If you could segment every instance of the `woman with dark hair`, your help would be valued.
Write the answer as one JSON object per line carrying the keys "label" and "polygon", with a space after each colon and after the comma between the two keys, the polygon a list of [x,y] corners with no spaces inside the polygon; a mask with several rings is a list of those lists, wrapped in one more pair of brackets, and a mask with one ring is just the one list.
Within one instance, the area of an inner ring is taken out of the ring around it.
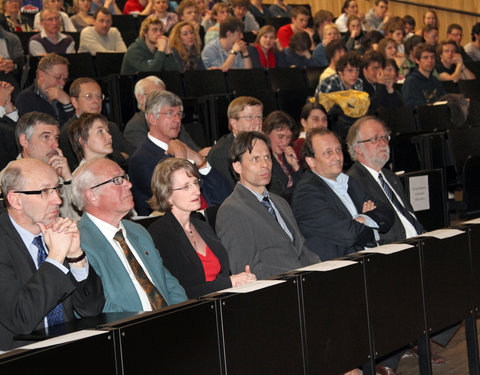
{"label": "woman with dark hair", "polygon": [[201,43],[199,34],[195,30],[194,26],[190,23],[186,21],[181,21],[175,25],[171,31],[169,38],[169,43],[176,61],[181,68],[180,71],[183,72],[187,70],[205,70],[205,67],[201,58]]}
{"label": "woman with dark hair", "polygon": [[300,133],[298,137],[293,144],[293,148],[295,151],[298,160],[302,160],[301,154],[301,150],[306,138],[306,134],[310,129],[317,128],[328,128],[328,119],[327,112],[323,105],[316,103],[311,103],[311,102],[304,105],[301,112],[300,117],[300,121],[303,129]]}
{"label": "woman with dark hair", "polygon": [[289,42],[289,47],[282,52],[284,53],[287,66],[294,67],[304,68],[310,66],[317,66],[316,62],[312,58],[311,50],[312,44],[311,38],[308,33],[304,31],[300,31],[293,34]]}
{"label": "woman with dark hair", "polygon": [[320,10],[315,14],[313,18],[314,26],[314,30],[313,41],[315,45],[317,45],[322,42],[323,38],[323,32],[324,26],[328,24],[333,23],[334,17],[332,13],[330,11],[326,10]]}
{"label": "woman with dark hair", "polygon": [[250,272],[250,268],[247,264],[244,272],[234,275],[230,274],[228,255],[220,240],[209,224],[199,219],[191,217],[191,213],[200,209],[200,181],[197,167],[185,159],[167,158],[156,166],[152,178],[152,198],[148,201],[152,209],[165,212],[165,214],[152,224],[148,229],[166,267],[178,280],[185,290],[188,298],[196,298],[220,290],[245,284],[256,280],[255,275]]}
{"label": "woman with dark hair", "polygon": [[269,69],[267,68],[288,67],[283,53],[275,50],[276,36],[275,28],[270,25],[266,25],[259,30],[254,45],[248,46],[248,53],[250,56],[252,63],[252,68],[262,68]]}
{"label": "woman with dark hair", "polygon": [[272,175],[269,187],[269,191],[282,196],[289,201],[292,193],[296,184],[300,179],[303,173],[302,172],[299,161],[291,144],[293,139],[297,137],[298,130],[297,125],[292,117],[285,112],[281,111],[274,111],[266,117],[262,126],[263,133],[269,137],[271,144],[273,158],[272,159]]}
{"label": "woman with dark hair", "polygon": [[[342,9],[342,14],[336,19],[335,23],[342,34],[347,33],[348,29],[347,25],[348,17],[354,15],[359,16],[363,23],[364,16],[359,13],[358,5],[355,0],[345,0]],[[364,29],[363,24],[361,29]]]}

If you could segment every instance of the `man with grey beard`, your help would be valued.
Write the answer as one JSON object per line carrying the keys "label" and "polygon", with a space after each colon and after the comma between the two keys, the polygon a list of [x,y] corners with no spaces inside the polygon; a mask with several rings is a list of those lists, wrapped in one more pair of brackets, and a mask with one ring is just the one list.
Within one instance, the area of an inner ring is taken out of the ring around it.
{"label": "man with grey beard", "polygon": [[364,190],[374,201],[377,207],[390,205],[395,211],[395,221],[391,228],[385,233],[380,233],[380,237],[383,243],[388,243],[413,237],[423,232],[422,226],[416,218],[410,203],[397,176],[384,166],[390,158],[390,150],[389,146],[390,132],[381,121],[372,116],[367,116],[357,120],[349,130],[346,140],[351,157],[355,162],[347,173],[361,183]]}

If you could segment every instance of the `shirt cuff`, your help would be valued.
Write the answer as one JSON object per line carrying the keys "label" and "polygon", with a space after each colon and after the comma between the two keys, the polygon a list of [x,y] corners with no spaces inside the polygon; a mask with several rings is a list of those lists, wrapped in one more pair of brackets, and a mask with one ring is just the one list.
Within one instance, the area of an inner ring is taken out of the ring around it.
{"label": "shirt cuff", "polygon": [[76,281],[80,282],[85,280],[88,276],[89,268],[89,264],[87,259],[85,267],[79,268],[73,268],[73,267],[69,269],[62,264],[58,262],[57,261],[47,257],[44,262],[48,262],[60,269],[65,274],[66,274],[70,271],[76,280]]}
{"label": "shirt cuff", "polygon": [[379,227],[377,223],[371,218],[367,215],[361,214],[356,216],[357,217],[363,217],[365,220],[364,226],[365,225],[369,227],[374,229],[378,229]]}

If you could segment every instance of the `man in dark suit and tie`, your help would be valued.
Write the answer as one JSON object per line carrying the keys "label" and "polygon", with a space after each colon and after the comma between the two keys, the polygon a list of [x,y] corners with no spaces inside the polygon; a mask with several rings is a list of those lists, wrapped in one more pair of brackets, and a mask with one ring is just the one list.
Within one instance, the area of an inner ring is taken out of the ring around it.
{"label": "man in dark suit and tie", "polygon": [[268,137],[260,132],[239,132],[233,142],[230,152],[230,160],[233,170],[238,181],[233,192],[225,201],[219,209],[217,214],[216,225],[217,234],[220,238],[228,253],[232,273],[243,272],[246,265],[250,265],[251,271],[256,274],[258,279],[262,279],[287,272],[291,270],[319,262],[319,257],[307,248],[288,203],[281,197],[269,192],[265,187],[270,183],[272,167],[272,155]]}
{"label": "man in dark suit and tie", "polygon": [[299,182],[294,192],[292,200],[292,208],[308,247],[319,255],[322,260],[334,259],[359,250],[377,245],[378,232],[386,232],[391,226],[393,222],[393,213],[390,207],[382,206],[376,206],[363,191],[358,183],[342,172],[343,164],[343,157],[342,148],[337,136],[329,130],[320,128],[315,128],[308,133],[302,149],[302,156],[310,168]]}
{"label": "man in dark suit and tie", "polygon": [[14,340],[14,335],[27,334],[34,330],[53,326],[75,318],[74,312],[80,317],[93,316],[101,313],[105,302],[101,280],[86,260],[85,253],[80,246],[80,234],[75,221],[58,216],[61,202],[60,193],[62,186],[59,182],[59,177],[53,168],[41,160],[30,158],[26,158],[11,162],[5,171],[1,183],[7,209],[0,212],[0,240],[2,244],[0,248],[0,350],[6,350],[26,344],[26,342]]}
{"label": "man in dark suit and tie", "polygon": [[405,239],[422,233],[422,226],[416,218],[411,205],[406,196],[399,178],[388,169],[384,167],[390,156],[389,141],[390,137],[389,132],[382,122],[372,116],[367,116],[356,121],[349,130],[347,137],[347,143],[350,155],[355,162],[349,170],[347,174],[361,183],[363,189],[373,200],[377,206],[390,206],[395,211],[393,226],[387,232],[379,234],[382,242],[388,243]]}

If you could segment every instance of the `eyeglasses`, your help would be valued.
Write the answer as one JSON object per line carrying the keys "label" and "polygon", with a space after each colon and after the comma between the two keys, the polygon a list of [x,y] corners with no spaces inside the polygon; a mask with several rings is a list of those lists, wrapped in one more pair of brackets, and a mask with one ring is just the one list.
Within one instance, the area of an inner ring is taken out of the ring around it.
{"label": "eyeglasses", "polygon": [[248,120],[248,121],[259,120],[261,121],[265,118],[261,116],[254,116],[250,115],[248,116],[239,116],[238,119],[243,119],[241,118]]}
{"label": "eyeglasses", "polygon": [[179,119],[183,119],[185,116],[184,112],[180,111],[176,112],[177,111],[170,111],[166,112],[160,112],[157,114],[161,114],[165,115],[168,119],[173,119],[174,117],[178,117]]}
{"label": "eyeglasses", "polygon": [[202,180],[200,179],[198,179],[190,183],[188,183],[182,187],[178,188],[172,188],[172,191],[184,190],[185,191],[191,191],[194,187],[199,188],[200,188],[202,184]]}
{"label": "eyeglasses", "polygon": [[86,101],[92,101],[94,99],[99,99],[103,101],[105,99],[105,95],[103,94],[87,94],[83,95],[78,95],[77,98],[83,97]]}
{"label": "eyeglasses", "polygon": [[17,193],[29,195],[41,195],[41,198],[46,200],[53,196],[53,195],[56,191],[58,195],[62,195],[63,193],[63,186],[64,185],[60,184],[55,187],[51,188],[47,188],[39,190],[23,191],[14,191],[14,193]]}
{"label": "eyeglasses", "polygon": [[54,79],[58,82],[64,82],[68,81],[69,77],[67,76],[58,75],[54,75],[50,73],[47,71],[43,70],[44,73],[48,75]]}
{"label": "eyeglasses", "polygon": [[376,144],[382,141],[386,143],[388,143],[389,142],[391,138],[390,135],[387,135],[381,136],[376,135],[366,140],[361,140],[356,143],[359,144],[369,142],[373,144]]}
{"label": "eyeglasses", "polygon": [[129,181],[129,177],[128,174],[125,174],[121,176],[116,176],[110,179],[92,187],[89,189],[93,189],[109,183],[113,183],[115,185],[122,185],[124,181],[124,180]]}

